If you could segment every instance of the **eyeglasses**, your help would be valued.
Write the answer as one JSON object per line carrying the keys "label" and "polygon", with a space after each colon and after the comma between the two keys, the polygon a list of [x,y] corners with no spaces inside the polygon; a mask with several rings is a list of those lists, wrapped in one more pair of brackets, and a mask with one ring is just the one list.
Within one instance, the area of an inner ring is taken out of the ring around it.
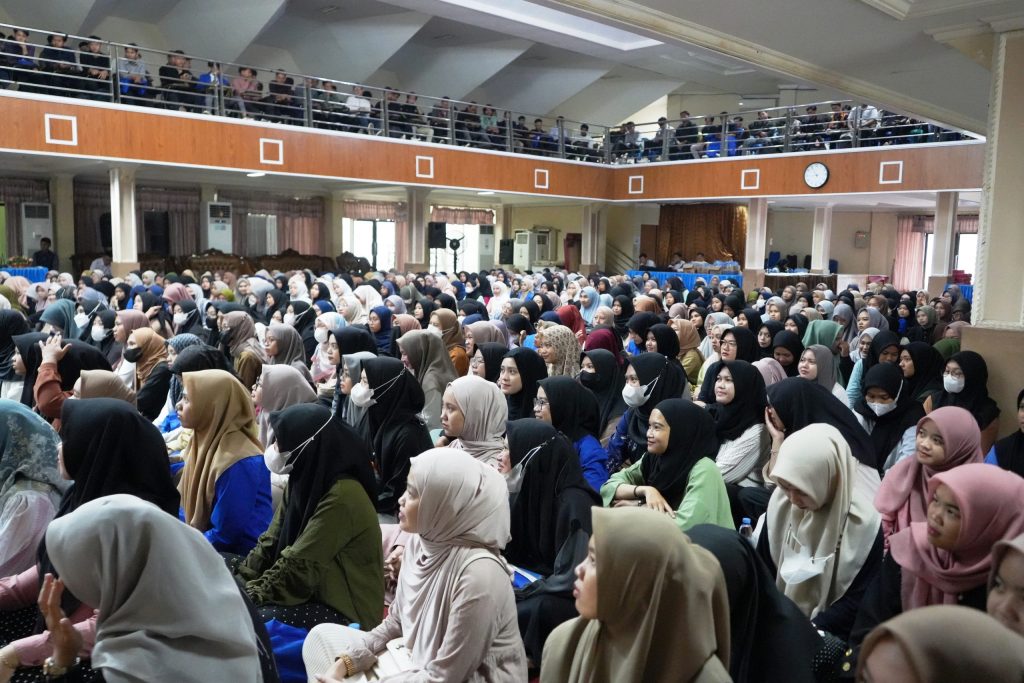
{"label": "eyeglasses", "polygon": [[535,398],[534,403],[535,408],[542,408],[551,404],[548,400],[540,398]]}
{"label": "eyeglasses", "polygon": [[720,346],[734,348],[738,346],[737,342],[732,339],[729,339],[720,341]]}

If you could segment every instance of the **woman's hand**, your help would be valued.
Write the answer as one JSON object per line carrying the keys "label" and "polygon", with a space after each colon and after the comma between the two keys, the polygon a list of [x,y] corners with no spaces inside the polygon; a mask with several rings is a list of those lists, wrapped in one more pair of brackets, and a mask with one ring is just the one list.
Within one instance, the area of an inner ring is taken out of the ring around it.
{"label": "woman's hand", "polygon": [[57,363],[64,358],[71,348],[70,345],[62,348],[62,338],[60,334],[55,334],[44,342],[40,340],[39,344],[42,355],[42,359],[41,363]]}
{"label": "woman's hand", "polygon": [[442,433],[435,442],[435,447],[440,448],[447,447],[450,442],[448,437]]}
{"label": "woman's hand", "polygon": [[640,486],[638,492],[643,498],[637,502],[655,511],[665,513],[672,517],[676,517],[676,512],[668,503],[657,489],[651,486]]}
{"label": "woman's hand", "polygon": [[161,306],[151,306],[146,312],[146,316],[150,319],[156,318],[161,310]]}
{"label": "woman's hand", "polygon": [[46,573],[38,601],[39,608],[44,616],[50,642],[53,647],[53,662],[60,667],[65,668],[72,666],[76,660],[78,653],[82,649],[83,640],[81,635],[61,610],[60,601],[65,586],[60,579],[55,579],[52,574]]}
{"label": "woman's hand", "polygon": [[401,569],[405,546],[396,546],[385,559],[384,566],[386,582],[397,582]]}
{"label": "woman's hand", "polygon": [[774,415],[771,407],[765,408],[764,422],[774,445],[779,445],[784,440],[785,436],[784,431],[777,428],[774,423],[773,419]]}
{"label": "woman's hand", "polygon": [[20,659],[15,648],[11,644],[0,649],[0,683],[8,683],[15,672],[21,664]]}

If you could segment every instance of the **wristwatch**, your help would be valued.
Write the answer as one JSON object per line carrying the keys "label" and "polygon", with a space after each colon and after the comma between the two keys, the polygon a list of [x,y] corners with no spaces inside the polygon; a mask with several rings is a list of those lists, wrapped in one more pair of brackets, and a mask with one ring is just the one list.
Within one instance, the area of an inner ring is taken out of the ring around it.
{"label": "wristwatch", "polygon": [[66,667],[58,665],[52,656],[45,659],[42,668],[44,674],[48,680],[62,677],[75,668],[80,665],[80,658],[76,657],[74,661],[70,665]]}

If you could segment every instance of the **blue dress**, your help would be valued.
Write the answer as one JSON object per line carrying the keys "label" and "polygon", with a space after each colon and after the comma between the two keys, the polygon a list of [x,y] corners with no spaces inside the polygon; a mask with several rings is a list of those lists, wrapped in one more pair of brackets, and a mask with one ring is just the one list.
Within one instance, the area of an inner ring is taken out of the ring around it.
{"label": "blue dress", "polygon": [[[258,538],[270,525],[273,515],[270,474],[260,453],[243,459],[230,466],[216,481],[213,503],[210,515],[210,528],[203,533],[218,551],[246,556],[256,544]],[[184,510],[178,514],[184,521]]]}

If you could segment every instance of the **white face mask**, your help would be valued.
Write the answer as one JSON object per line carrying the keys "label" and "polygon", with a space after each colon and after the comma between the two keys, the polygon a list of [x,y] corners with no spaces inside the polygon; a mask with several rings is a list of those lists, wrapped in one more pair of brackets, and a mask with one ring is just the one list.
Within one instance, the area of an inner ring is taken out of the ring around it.
{"label": "white face mask", "polygon": [[636,386],[627,384],[622,391],[623,400],[629,408],[638,408],[644,405],[649,398],[649,394],[660,378],[660,376],[649,384]]}
{"label": "white face mask", "polygon": [[549,441],[545,441],[544,443],[528,451],[521,461],[517,464],[508,472],[503,475],[504,477],[510,494],[517,494],[521,489],[525,468],[530,461]]}
{"label": "white face mask", "polygon": [[444,336],[441,330],[435,326],[429,324],[426,329],[429,333],[434,335],[440,338]]}
{"label": "white face mask", "polygon": [[93,341],[98,342],[102,341],[106,338],[107,334],[106,328],[93,326],[91,330],[91,337]]}
{"label": "white face mask", "polygon": [[296,318],[296,314],[289,312],[284,314],[283,319],[284,324],[293,326]]}
{"label": "white face mask", "polygon": [[885,403],[865,402],[869,408],[877,417],[881,417],[895,410],[898,402],[894,401],[890,403]]}
{"label": "white face mask", "polygon": [[187,314],[183,312],[179,313],[175,313],[173,316],[173,321],[175,325],[181,325],[185,323],[187,319]]}
{"label": "white face mask", "polygon": [[350,398],[357,407],[367,408],[377,403],[373,397],[374,390],[366,385],[360,383],[353,386],[351,391]]}
{"label": "white face mask", "polygon": [[88,324],[89,320],[89,316],[84,313],[78,313],[73,318],[76,325],[81,328]]}
{"label": "white face mask", "polygon": [[318,327],[314,331],[314,337],[317,342],[322,344],[327,342],[328,340],[329,333],[327,329]]}
{"label": "white face mask", "polygon": [[818,576],[823,573],[828,562],[834,555],[834,553],[824,557],[816,558],[812,556],[809,546],[802,546],[798,552],[787,554],[779,569],[779,576],[789,585],[802,583]]}
{"label": "white face mask", "polygon": [[952,393],[954,394],[959,393],[964,389],[965,381],[963,378],[958,378],[948,374],[943,374],[943,384],[944,388],[948,393]]}
{"label": "white face mask", "polygon": [[273,443],[267,447],[264,456],[265,463],[268,469],[272,472],[279,475],[286,475],[290,473],[293,468],[293,463],[288,463],[292,451],[279,452],[277,444]]}

